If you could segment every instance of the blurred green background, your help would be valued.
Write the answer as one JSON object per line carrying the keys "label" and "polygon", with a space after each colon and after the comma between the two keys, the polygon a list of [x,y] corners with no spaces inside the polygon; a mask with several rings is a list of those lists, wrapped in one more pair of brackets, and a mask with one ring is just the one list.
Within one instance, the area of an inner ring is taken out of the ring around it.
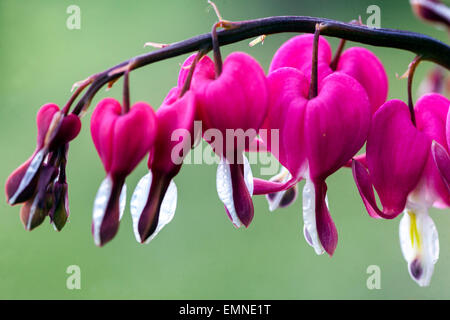
{"label": "blurred green background", "polygon": [[[90,138],[89,123],[92,107],[83,121],[83,130],[70,149],[68,167],[71,219],[62,232],[56,233],[48,222],[32,232],[25,231],[19,219],[19,207],[9,207],[4,200],[0,202],[0,298],[5,299],[377,299],[450,298],[450,211],[431,211],[440,235],[441,253],[430,288],[419,288],[410,278],[399,247],[398,221],[375,220],[367,216],[348,168],[341,170],[328,179],[331,212],[339,231],[339,243],[334,257],[317,256],[303,239],[300,198],[291,208],[269,213],[264,197],[255,197],[255,219],[247,230],[236,230],[229,221],[215,192],[215,165],[186,165],[176,178],[179,194],[177,211],[174,220],[148,245],[139,245],[134,239],[128,206],[117,237],[102,249],[94,245],[90,230],[93,199],[105,174]],[[0,0],[0,101],[0,182],[4,182],[11,171],[28,158],[35,146],[35,114],[42,104],[52,101],[62,106],[68,98],[73,83],[131,57],[153,50],[142,46],[147,41],[170,43],[210,31],[217,18],[204,0],[140,1],[90,0]],[[368,16],[365,9],[372,4],[380,5],[382,27],[405,29],[424,33],[448,42],[447,34],[417,20],[412,14],[408,1],[322,1],[260,1],[216,0],[224,19],[242,20],[275,15],[309,15],[348,21],[361,16],[364,23]],[[134,71],[131,76],[132,101],[145,100],[157,108],[170,88],[175,85],[179,66],[186,57],[181,56]],[[411,53],[390,49],[373,47],[374,51],[384,63],[390,79],[390,98],[406,98],[406,80],[396,80],[396,74],[402,74],[413,57]],[[247,41],[223,48],[223,55],[235,50],[244,50],[257,58],[266,70],[276,49],[293,34],[270,35],[263,44],[249,49]],[[81,9],[81,30],[66,29],[67,7],[76,3]],[[66,268],[77,264],[81,269],[81,290],[68,290]],[[368,265],[378,265],[381,269],[381,290],[367,290]],[[139,178],[147,172],[144,161],[128,179],[128,201]],[[109,93],[102,89],[94,100],[93,106],[103,97],[112,96],[120,99],[122,89],[120,81]],[[415,87],[431,67],[431,63],[424,63],[418,68]],[[335,49],[339,40],[330,39]]]}

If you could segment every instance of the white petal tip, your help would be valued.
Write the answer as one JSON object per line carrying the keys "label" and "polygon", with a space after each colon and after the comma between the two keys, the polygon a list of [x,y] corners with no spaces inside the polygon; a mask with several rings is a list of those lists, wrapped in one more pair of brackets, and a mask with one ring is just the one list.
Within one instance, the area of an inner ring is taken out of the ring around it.
{"label": "white petal tip", "polygon": [[[229,216],[233,224],[236,228],[240,228],[243,224],[238,217],[236,211],[233,198],[233,188],[232,184],[231,177],[230,163],[226,159],[222,157],[219,164],[217,169],[216,180],[216,186],[219,199],[222,201],[226,208]],[[250,165],[245,155],[243,155],[244,163],[244,179],[245,183],[250,195],[253,195],[253,176]]]}
{"label": "white petal tip", "polygon": [[156,236],[173,218],[176,210],[177,198],[177,189],[173,180],[170,182],[161,204],[158,221],[158,225],[153,233],[146,241],[142,241],[138,228],[141,215],[143,210],[146,206],[152,183],[152,173],[150,172],[140,180],[132,196],[130,207],[133,223],[133,229],[136,240],[140,243],[147,244],[156,237]]}

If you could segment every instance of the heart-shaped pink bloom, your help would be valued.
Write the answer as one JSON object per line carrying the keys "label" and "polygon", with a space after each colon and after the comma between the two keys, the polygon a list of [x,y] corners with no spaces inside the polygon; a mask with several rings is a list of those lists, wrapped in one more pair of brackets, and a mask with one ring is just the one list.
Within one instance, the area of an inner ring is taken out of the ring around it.
{"label": "heart-shaped pink bloom", "polygon": [[[370,51],[364,48],[356,47],[347,49],[343,52],[339,60],[336,70],[344,73],[356,79],[365,89],[371,103],[372,114],[384,103],[387,97],[388,89],[388,81],[386,73],[380,60]],[[270,67],[270,72],[283,67],[293,67],[303,72],[309,81],[311,76],[312,52],[314,35],[308,34],[294,37],[287,41],[279,48],[275,54]],[[318,79],[319,87],[322,80],[329,74],[333,72],[330,66],[332,55],[331,47],[325,38],[319,36],[318,55]]]}
{"label": "heart-shaped pink bloom", "polygon": [[[275,70],[268,77],[270,96],[270,107],[265,126],[272,130],[279,130],[280,141],[278,146],[279,154],[274,153],[282,165],[288,169],[293,178],[285,183],[283,187],[290,187],[304,177],[308,180],[304,192],[304,204],[305,236],[310,244],[315,248],[317,253],[325,251],[332,255],[337,243],[337,232],[326,205],[326,186],[325,179],[345,164],[363,146],[369,130],[371,113],[369,100],[363,87],[353,78],[341,72],[332,73],[323,79],[317,97],[309,100],[308,95],[309,82],[302,72],[293,68],[286,67]],[[255,179],[255,193],[262,193],[270,190],[270,186],[260,180]],[[266,143],[269,150],[273,150],[273,142],[269,139]]]}
{"label": "heart-shaped pink bloom", "polygon": [[96,244],[101,246],[113,238],[118,231],[119,221],[123,213],[126,195],[125,179],[148,152],[152,149],[156,135],[156,119],[153,109],[147,104],[143,102],[136,103],[127,114],[122,114],[122,108],[119,102],[109,97],[100,101],[91,118],[91,132],[94,143],[107,174],[107,178],[103,182],[97,194],[94,207],[92,232]]}
{"label": "heart-shaped pink bloom", "polygon": [[[58,148],[63,146],[75,138],[78,134],[81,128],[81,123],[78,117],[72,114],[62,117],[59,107],[55,104],[46,104],[39,109],[36,120],[37,124],[37,137],[36,148],[31,157],[24,163],[20,166],[8,177],[5,188],[7,200],[11,205],[27,201],[34,195],[38,182],[40,169],[42,164],[49,152],[55,152]],[[54,129],[53,133],[49,133],[49,129],[52,125]]]}
{"label": "heart-shaped pink bloom", "polygon": [[[416,129],[411,121],[408,106],[400,100],[392,100],[385,103],[374,115],[367,143],[366,153],[367,169],[355,160],[353,164],[353,172],[358,188],[368,212],[371,216],[376,218],[380,217],[392,219],[402,212],[405,207],[408,196],[417,185],[424,169],[429,153],[429,142],[425,134]],[[372,184],[377,190],[383,209],[378,209],[373,191]]]}
{"label": "heart-shaped pink bloom", "polygon": [[[198,105],[198,114],[203,123],[204,132],[203,136],[211,145],[215,153],[220,156],[221,162],[218,167],[217,184],[219,198],[224,202],[227,213],[234,225],[238,227],[242,224],[247,227],[253,219],[253,204],[251,198],[253,188],[250,168],[243,154],[244,150],[249,147],[250,142],[256,138],[257,133],[263,122],[268,109],[268,93],[265,73],[257,61],[245,53],[236,52],[229,55],[224,62],[222,73],[216,78],[214,69],[210,68],[211,64],[204,62],[204,66],[194,72],[191,88],[195,93]],[[216,139],[211,139],[204,134],[213,130],[223,139],[223,145],[217,145]],[[205,56],[202,60],[210,59]]]}
{"label": "heart-shaped pink bloom", "polygon": [[[444,149],[448,150],[445,134],[445,123],[450,103],[446,98],[438,94],[427,94],[417,101],[415,111],[417,122],[417,129],[411,122],[408,107],[402,102],[398,100],[393,100],[384,104],[374,116],[367,144],[366,156],[368,173],[362,164],[355,162],[353,168],[355,180],[369,214],[374,217],[394,218],[403,211],[408,200],[417,203],[426,203],[427,208],[433,205],[441,207],[449,205],[449,191],[443,180],[430,151],[432,140],[437,141]],[[372,183],[379,196],[384,210],[378,210],[372,188]]]}
{"label": "heart-shaped pink bloom", "polygon": [[[368,140],[366,153],[367,169],[357,161],[353,161],[353,174],[359,191],[367,210],[372,217],[391,219],[404,212],[400,225],[400,238],[401,248],[411,276],[420,286],[428,286],[439,255],[439,244],[437,231],[433,221],[428,214],[428,209],[432,206],[443,208],[450,206],[450,190],[448,184],[450,169],[450,160],[446,135],[446,122],[450,101],[440,94],[426,94],[418,100],[415,107],[416,127],[412,123],[408,106],[399,100],[388,101],[374,115]],[[383,209],[377,207],[373,186],[377,192]]]}
{"label": "heart-shaped pink bloom", "polygon": [[177,198],[177,190],[173,179],[178,173],[181,168],[183,160],[193,145],[194,129],[194,122],[196,111],[195,96],[191,91],[187,91],[183,96],[179,97],[180,89],[176,86],[170,92],[156,113],[158,128],[153,152],[150,156],[148,161],[149,173],[141,179],[133,195],[131,205],[135,236],[140,243],[147,243],[154,238],[157,234],[173,217],[175,211]]}

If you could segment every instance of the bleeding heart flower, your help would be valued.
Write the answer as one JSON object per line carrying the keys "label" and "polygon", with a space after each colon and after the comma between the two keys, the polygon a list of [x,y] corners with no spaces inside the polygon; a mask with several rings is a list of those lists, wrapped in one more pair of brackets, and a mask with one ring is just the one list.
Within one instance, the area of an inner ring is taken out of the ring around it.
{"label": "bleeding heart flower", "polygon": [[[244,53],[235,52],[228,56],[224,62],[222,72],[219,76],[215,74],[212,62],[204,62],[204,67],[196,69],[193,76],[191,88],[195,93],[198,105],[199,118],[203,121],[204,139],[212,145],[214,151],[220,158],[217,174],[217,188],[219,197],[224,204],[228,215],[235,226],[239,228],[242,224],[247,227],[251,223],[254,213],[251,197],[253,192],[253,180],[251,170],[243,152],[256,137],[268,110],[268,94],[266,78],[263,70],[256,60]],[[212,130],[216,130],[221,137],[226,137],[226,142],[217,147],[216,140],[204,135]],[[205,57],[201,60],[209,61],[209,57]]]}
{"label": "bleeding heart flower", "polygon": [[91,132],[93,140],[106,172],[107,176],[98,190],[94,205],[92,230],[95,243],[101,246],[113,238],[118,231],[119,223],[124,211],[126,196],[126,190],[125,179],[152,148],[156,137],[156,120],[152,107],[143,102],[136,103],[128,113],[122,113],[122,108],[119,102],[111,98],[107,98],[100,101],[91,118]]}
{"label": "bleeding heart flower", "polygon": [[[417,127],[411,122],[409,109],[402,101],[396,100],[388,101],[374,115],[367,143],[366,159],[367,163],[367,169],[356,160],[353,164],[353,173],[357,186],[367,210],[372,217],[391,219],[404,212],[400,225],[400,238],[403,254],[408,263],[408,268],[412,277],[419,285],[424,286],[429,284],[439,253],[438,235],[433,222],[428,215],[428,209],[432,206],[443,208],[450,206],[450,193],[443,177],[435,163],[436,155],[439,159],[442,154],[436,145],[436,141],[448,155],[448,147],[445,135],[445,123],[450,103],[449,99],[437,94],[429,94],[420,98],[416,104],[415,111]],[[378,209],[372,185],[378,193],[383,209]],[[432,144],[434,139],[433,147],[435,156],[433,159]]]}
{"label": "bleeding heart flower", "polygon": [[[193,145],[194,127],[194,122],[196,111],[194,94],[189,90],[180,98],[180,86],[172,89],[156,113],[158,128],[154,150],[148,160],[149,173],[140,180],[131,200],[131,209],[133,220],[134,231],[137,241],[144,243],[150,242],[159,232],[162,228],[172,220],[175,212],[177,199],[177,190],[173,179],[181,169],[182,161]],[[187,65],[191,60],[187,59],[182,68]]]}
{"label": "bleeding heart flower", "polygon": [[[305,238],[318,254],[325,252],[332,255],[337,245],[337,231],[328,210],[326,195],[327,188],[325,179],[349,161],[364,144],[369,130],[371,113],[369,100],[363,87],[353,78],[341,72],[332,73],[322,80],[317,97],[310,99],[308,92],[310,85],[307,77],[300,70],[289,67],[285,67],[276,70],[268,76],[270,95],[270,109],[264,126],[271,130],[279,130],[280,142],[278,148],[280,154],[274,154],[283,166],[288,169],[292,178],[281,184],[255,179],[255,194],[265,194],[290,188],[303,178],[307,179],[303,192],[303,213]],[[265,141],[270,151],[274,150],[273,142],[269,140]]]}
{"label": "bleeding heart flower", "polygon": [[[356,79],[365,89],[370,101],[373,114],[386,100],[388,91],[388,81],[386,73],[380,60],[370,51],[364,48],[358,47],[353,47],[344,51],[340,57],[335,71],[342,72]],[[273,58],[270,68],[270,73],[282,67],[292,67],[302,71],[309,82],[311,75],[312,53],[314,35],[308,34],[294,37],[287,41],[278,49]],[[330,66],[332,59],[332,53],[330,45],[325,38],[319,36],[318,55],[318,80],[319,86],[323,79],[334,71]]]}

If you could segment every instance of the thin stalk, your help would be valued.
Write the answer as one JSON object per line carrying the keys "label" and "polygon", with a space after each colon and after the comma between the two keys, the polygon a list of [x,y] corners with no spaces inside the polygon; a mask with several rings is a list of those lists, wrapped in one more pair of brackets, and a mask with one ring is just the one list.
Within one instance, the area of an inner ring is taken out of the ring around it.
{"label": "thin stalk", "polygon": [[182,88],[181,89],[179,94],[179,98],[181,98],[190,88],[190,86],[192,79],[197,63],[201,60],[203,56],[207,54],[207,50],[199,50],[194,59],[191,65],[190,65],[188,74]]}
{"label": "thin stalk", "polygon": [[336,70],[339,62],[340,57],[342,53],[346,43],[346,40],[342,39],[341,38],[339,45],[337,49],[334,57],[331,63],[330,64],[330,68],[334,71]]}
{"label": "thin stalk", "polygon": [[416,125],[416,121],[415,117],[414,104],[412,94],[412,86],[414,74],[417,67],[421,61],[421,56],[416,56],[409,66],[408,73],[407,89],[408,95],[408,105],[411,117],[411,120],[415,127]]}
{"label": "thin stalk", "polygon": [[312,59],[311,80],[309,92],[309,99],[315,98],[317,96],[318,92],[318,54],[319,38],[321,29],[320,24],[316,24],[316,29],[314,34],[313,47]]}
{"label": "thin stalk", "polygon": [[129,70],[126,70],[124,74],[123,94],[123,99],[122,114],[125,114],[129,112],[130,106],[130,101],[129,82]]}

